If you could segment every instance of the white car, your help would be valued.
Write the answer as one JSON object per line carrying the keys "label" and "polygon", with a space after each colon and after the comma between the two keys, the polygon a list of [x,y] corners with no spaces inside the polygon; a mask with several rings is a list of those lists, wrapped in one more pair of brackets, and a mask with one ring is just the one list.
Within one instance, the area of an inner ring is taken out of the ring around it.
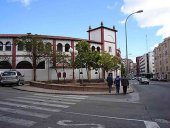
{"label": "white car", "polygon": [[15,71],[11,70],[9,71],[5,71],[0,74],[0,85],[4,86],[5,85],[11,85],[15,84],[20,85],[24,85],[24,75],[22,75],[19,71]]}
{"label": "white car", "polygon": [[149,79],[145,78],[141,78],[139,82],[141,84],[149,84]]}

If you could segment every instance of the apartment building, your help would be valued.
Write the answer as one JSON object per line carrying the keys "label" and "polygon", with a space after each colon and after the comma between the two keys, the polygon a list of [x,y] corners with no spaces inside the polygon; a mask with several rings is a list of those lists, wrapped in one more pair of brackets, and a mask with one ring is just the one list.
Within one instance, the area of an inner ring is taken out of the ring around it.
{"label": "apartment building", "polygon": [[129,60],[127,62],[125,57],[123,60],[122,58],[122,64],[123,62],[125,69],[127,67],[127,63],[128,63],[128,67],[127,72],[129,78],[130,78],[134,77],[136,73],[135,69],[136,65],[131,59],[127,59]]}
{"label": "apartment building", "polygon": [[140,76],[143,76],[148,78],[152,78],[155,73],[154,58],[154,53],[153,52],[149,52],[145,54],[139,58],[139,64]]}
{"label": "apartment building", "polygon": [[163,79],[170,80],[170,37],[166,38],[165,38],[163,42],[158,45],[158,47],[155,47],[153,53],[154,51],[155,61],[154,59],[155,63],[155,77],[159,79]]}
{"label": "apartment building", "polygon": [[[117,31],[115,27],[111,28],[105,27],[102,21],[100,26],[96,28],[91,28],[93,27],[89,26],[88,35],[88,39],[84,39],[71,37],[58,36],[44,35],[40,35],[43,39],[44,44],[46,45],[50,45],[55,52],[59,51],[64,53],[68,55],[73,60],[74,60],[76,55],[75,53],[76,49],[76,45],[79,41],[83,40],[87,41],[90,45],[91,49],[100,52],[105,51],[109,53],[114,56],[118,55],[119,57],[120,55],[120,49],[117,49],[117,37],[116,35]],[[26,81],[30,81],[33,80],[33,64],[31,60],[26,56],[26,51],[23,49],[17,44],[16,43],[16,39],[26,34],[0,34],[0,70],[14,69],[18,70],[23,74],[24,74]],[[50,68],[52,66],[48,61],[44,59],[45,60],[42,59],[37,66],[37,80],[41,81],[42,80],[56,80],[58,76],[57,77],[56,72],[54,69]],[[80,77],[82,77],[83,79],[87,79],[86,68],[82,69],[83,73],[82,76],[80,76],[80,69],[62,68],[61,67],[61,66],[57,69],[61,76],[60,80],[61,79],[65,79],[64,75],[61,75],[67,73],[66,74],[66,79],[80,79]],[[98,79],[102,77],[100,76],[107,76],[107,74],[100,69],[99,70],[97,75],[95,70],[91,70],[91,78],[94,79]],[[73,50],[72,53],[68,50],[71,48]],[[117,73],[120,75],[120,72]],[[115,74],[114,72],[113,70],[113,74]]]}
{"label": "apartment building", "polygon": [[136,57],[136,76],[139,77],[140,75],[140,60],[141,56],[137,56],[139,57]]}

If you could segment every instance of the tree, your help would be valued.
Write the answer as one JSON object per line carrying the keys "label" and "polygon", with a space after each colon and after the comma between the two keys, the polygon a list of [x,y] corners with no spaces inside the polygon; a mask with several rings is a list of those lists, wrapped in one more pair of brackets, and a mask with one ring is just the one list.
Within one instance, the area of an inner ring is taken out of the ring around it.
{"label": "tree", "polygon": [[119,58],[116,56],[114,56],[113,59],[113,70],[116,71],[116,77],[117,75],[117,70],[120,69],[121,65],[121,63],[120,58]]}
{"label": "tree", "polygon": [[50,43],[46,43],[46,45],[43,41],[43,37],[39,35],[35,34],[36,35],[33,35],[30,33],[27,34],[18,38],[17,41],[17,45],[21,47],[26,51],[26,55],[25,56],[29,58],[32,62],[33,66],[33,80],[36,81],[36,68],[38,64],[41,60],[48,59],[46,58],[50,57],[52,51],[51,49],[51,45],[48,44]]}
{"label": "tree", "polygon": [[121,63],[121,75],[124,76],[125,74],[125,68],[123,63]]}
{"label": "tree", "polygon": [[[116,57],[118,56],[113,56],[106,52],[102,52],[101,55],[99,62],[100,65],[103,70],[103,72],[105,72],[105,70],[108,74],[108,71],[116,71],[116,76],[117,74],[117,70],[120,69],[121,66],[122,68],[120,58]],[[103,73],[103,78],[105,78],[105,74]]]}
{"label": "tree", "polygon": [[[52,68],[55,69],[58,79],[58,84],[59,82],[58,69],[61,68],[63,68],[63,72],[65,72],[65,67],[67,67],[71,66],[71,60],[69,60],[69,56],[64,53],[60,52],[57,52],[53,53],[52,51],[51,56],[50,62],[54,64],[53,65]],[[64,77],[64,81],[65,83],[65,79]],[[55,63],[56,64],[53,63],[54,61]]]}
{"label": "tree", "polygon": [[[107,74],[109,70],[110,71],[113,69],[114,65],[113,56],[106,52],[102,52],[101,55],[99,62],[98,62],[102,69],[104,70],[102,71],[105,72],[106,70]],[[102,74],[104,75],[103,78],[105,78],[105,77],[104,73]]]}
{"label": "tree", "polygon": [[78,68],[86,68],[88,80],[92,79],[91,78],[91,69],[97,69],[98,65],[98,61],[100,57],[100,56],[99,52],[93,51],[91,51],[90,46],[91,45],[87,42],[85,41],[79,41],[77,45],[76,46],[77,52],[78,50],[78,55],[76,56],[75,63],[75,67]]}

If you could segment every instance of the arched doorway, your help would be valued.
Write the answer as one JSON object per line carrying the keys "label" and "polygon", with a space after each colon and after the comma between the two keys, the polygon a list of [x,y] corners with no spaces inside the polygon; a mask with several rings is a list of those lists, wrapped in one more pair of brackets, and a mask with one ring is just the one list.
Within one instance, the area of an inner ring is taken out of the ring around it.
{"label": "arched doorway", "polygon": [[18,63],[16,67],[16,69],[33,69],[33,67],[31,63],[27,61],[22,61]]}
{"label": "arched doorway", "polygon": [[7,61],[0,61],[0,69],[12,69],[12,65]]}
{"label": "arched doorway", "polygon": [[45,69],[45,61],[40,62],[37,66],[37,69]]}

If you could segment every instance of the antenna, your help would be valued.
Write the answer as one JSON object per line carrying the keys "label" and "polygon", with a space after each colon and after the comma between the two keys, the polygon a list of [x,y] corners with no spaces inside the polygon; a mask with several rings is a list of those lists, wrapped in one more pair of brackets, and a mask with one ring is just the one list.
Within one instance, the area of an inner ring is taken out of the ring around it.
{"label": "antenna", "polygon": [[146,35],[146,48],[148,54],[148,42],[147,33]]}

